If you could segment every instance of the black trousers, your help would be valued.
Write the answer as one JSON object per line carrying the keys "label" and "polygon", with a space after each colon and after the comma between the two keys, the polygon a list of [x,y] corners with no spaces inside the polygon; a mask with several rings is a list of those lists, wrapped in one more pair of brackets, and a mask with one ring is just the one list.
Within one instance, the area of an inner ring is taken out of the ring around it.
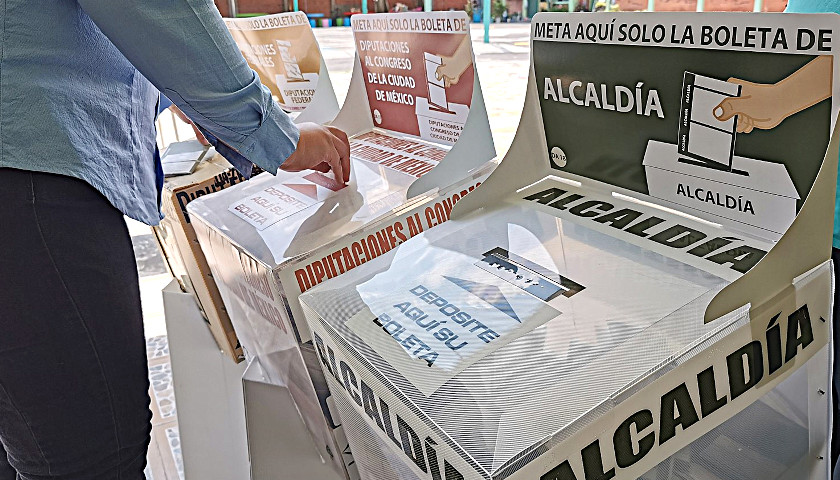
{"label": "black trousers", "polygon": [[137,272],[130,238],[122,215],[100,193],[82,181],[63,176],[0,168],[0,445],[0,480],[93,479],[142,480],[150,434],[149,386]]}

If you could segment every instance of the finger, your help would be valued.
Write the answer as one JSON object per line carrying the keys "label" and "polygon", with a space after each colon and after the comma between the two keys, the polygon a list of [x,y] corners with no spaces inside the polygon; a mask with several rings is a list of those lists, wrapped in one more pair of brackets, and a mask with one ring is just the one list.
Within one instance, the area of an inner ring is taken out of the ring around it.
{"label": "finger", "polygon": [[345,184],[349,181],[350,173],[350,164],[349,147],[342,143],[340,139],[336,138],[334,142],[335,146],[335,150],[338,156],[338,162],[340,166],[340,175],[336,171],[336,178],[340,183]]}
{"label": "finger", "polygon": [[726,82],[731,83],[739,85],[755,85],[755,83],[741,79],[734,77],[730,77]]}
{"label": "finger", "polygon": [[755,120],[751,117],[746,117],[744,132],[742,133],[750,133],[755,127]]}
{"label": "finger", "polygon": [[350,150],[349,141],[346,133],[339,129],[334,127],[328,127],[335,137],[336,139],[334,142],[337,151],[339,155],[342,168],[344,181],[345,183],[349,181],[351,165],[350,167]]}
{"label": "finger", "polygon": [[752,123],[751,118],[745,115],[741,114],[738,118],[736,126],[736,132],[741,133],[749,133],[752,129]]}
{"label": "finger", "polygon": [[734,104],[737,100],[737,97],[729,97],[720,102],[717,106],[713,108],[712,112],[716,119],[720,121],[727,121],[739,112],[736,109]]}
{"label": "finger", "polygon": [[343,181],[344,175],[339,154],[336,149],[332,149],[328,154],[327,160],[335,176],[336,181],[343,184],[346,183]]}
{"label": "finger", "polygon": [[346,155],[342,154],[339,155],[343,173],[343,180],[345,184],[350,181],[351,165],[349,150],[349,146]]}
{"label": "finger", "polygon": [[444,82],[444,86],[448,88],[451,84],[451,79],[448,77],[444,76],[443,78]]}
{"label": "finger", "polygon": [[341,143],[346,149],[346,153],[349,157],[350,148],[349,145],[349,141],[348,137],[346,133],[340,129],[336,127],[329,126],[327,127],[330,131]]}

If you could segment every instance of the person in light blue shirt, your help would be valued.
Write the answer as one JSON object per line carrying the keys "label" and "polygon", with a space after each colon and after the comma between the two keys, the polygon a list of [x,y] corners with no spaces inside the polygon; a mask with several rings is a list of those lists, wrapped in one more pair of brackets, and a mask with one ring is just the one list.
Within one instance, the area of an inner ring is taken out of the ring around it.
{"label": "person in light blue shirt", "polygon": [[[838,469],[838,457],[840,457],[840,412],[838,406],[838,396],[840,396],[840,354],[840,325],[838,321],[840,317],[840,295],[838,295],[838,284],[840,269],[840,188],[835,199],[832,258],[834,265],[835,284],[833,317],[834,321],[833,336],[834,348],[833,371],[833,413],[832,438],[830,448],[830,454],[833,478],[840,480],[840,469]],[[797,13],[821,13],[829,12],[840,13],[840,0],[789,0],[786,12]],[[840,174],[838,180],[838,188],[840,185]]]}
{"label": "person in light blue shirt", "polygon": [[154,226],[160,219],[159,202],[162,177],[155,141],[154,121],[160,92],[164,93],[245,176],[254,163],[267,171],[332,170],[340,182],[349,180],[349,145],[343,131],[313,124],[294,125],[275,102],[236,48],[212,0],[0,0],[0,480],[89,479],[142,480],[150,433],[149,386],[136,266],[123,214]]}

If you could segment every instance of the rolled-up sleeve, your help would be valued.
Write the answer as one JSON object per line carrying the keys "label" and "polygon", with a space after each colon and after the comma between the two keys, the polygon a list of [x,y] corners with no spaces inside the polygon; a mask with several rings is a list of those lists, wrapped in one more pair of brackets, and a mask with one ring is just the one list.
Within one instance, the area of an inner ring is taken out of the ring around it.
{"label": "rolled-up sleeve", "polygon": [[299,137],[298,129],[272,98],[268,89],[262,85],[258,76],[247,64],[226,28],[213,2],[208,0],[77,0],[81,6],[99,28],[141,73],[200,127],[250,161],[273,173],[295,150]]}

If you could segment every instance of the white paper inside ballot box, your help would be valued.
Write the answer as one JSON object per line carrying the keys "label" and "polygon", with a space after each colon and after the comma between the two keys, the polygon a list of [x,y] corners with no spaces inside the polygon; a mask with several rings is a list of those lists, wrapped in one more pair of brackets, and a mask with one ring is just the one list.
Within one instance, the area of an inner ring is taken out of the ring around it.
{"label": "white paper inside ballot box", "polygon": [[775,240],[786,231],[795,218],[797,201],[799,197],[788,172],[783,164],[737,156],[733,157],[732,171],[720,170],[679,161],[681,157],[675,145],[649,140],[643,163],[650,195],[673,203],[711,214],[716,220],[725,225],[739,224],[754,227],[747,229],[766,238]]}

